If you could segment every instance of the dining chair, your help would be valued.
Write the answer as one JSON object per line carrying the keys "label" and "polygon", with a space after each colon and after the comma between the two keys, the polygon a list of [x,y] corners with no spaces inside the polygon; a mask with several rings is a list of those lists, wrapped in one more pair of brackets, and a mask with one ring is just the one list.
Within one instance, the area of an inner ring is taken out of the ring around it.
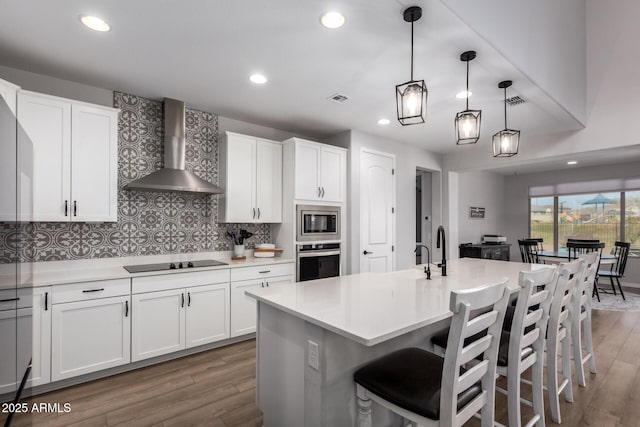
{"label": "dining chair", "polygon": [[[546,348],[546,367],[547,387],[551,417],[554,422],[561,423],[559,396],[564,392],[566,402],[573,402],[571,363],[571,325],[570,312],[574,293],[573,289],[579,281],[579,273],[585,265],[582,260],[575,260],[570,262],[559,264],[559,276],[552,299],[551,304],[547,329]],[[561,354],[562,366],[560,373],[558,369],[558,359]],[[562,381],[558,382],[558,374],[560,374]]]}
{"label": "dining chair", "polygon": [[[611,270],[599,270],[596,277],[609,277],[614,294],[615,296],[616,292],[613,279],[615,278],[623,300],[626,300],[624,293],[621,286],[620,279],[624,276],[631,243],[616,241],[614,245],[613,255],[616,257],[615,263],[611,265]],[[596,282],[596,291],[598,290]]]}
{"label": "dining chair", "polygon": [[522,261],[524,263],[539,263],[538,254],[538,242],[535,240],[527,239],[518,240]]}
{"label": "dining chair", "polygon": [[[570,315],[572,324],[571,329],[574,366],[579,385],[585,388],[586,382],[584,371],[584,364],[589,362],[590,372],[596,374],[596,369],[592,335],[592,291],[597,273],[599,264],[600,256],[598,252],[592,252],[578,256],[585,264],[586,269],[580,278],[582,280],[574,287],[573,306]],[[582,336],[584,336],[585,346],[584,354],[583,355]]]}
{"label": "dining chair", "polygon": [[[372,422],[372,401],[403,417],[407,421],[424,426],[461,426],[480,411],[481,427],[494,427],[496,363],[504,314],[509,298],[507,279],[479,288],[450,292],[450,309],[453,313],[447,347],[444,358],[420,348],[409,348],[401,349],[368,363],[354,373],[358,413],[357,426],[370,427]],[[475,358],[481,359],[476,365],[467,369],[463,366]],[[471,311],[487,310],[471,320]]]}
{"label": "dining chair", "polygon": [[542,238],[528,238],[527,240],[537,241],[537,250],[538,252],[542,252],[544,250],[543,245],[544,239]]}

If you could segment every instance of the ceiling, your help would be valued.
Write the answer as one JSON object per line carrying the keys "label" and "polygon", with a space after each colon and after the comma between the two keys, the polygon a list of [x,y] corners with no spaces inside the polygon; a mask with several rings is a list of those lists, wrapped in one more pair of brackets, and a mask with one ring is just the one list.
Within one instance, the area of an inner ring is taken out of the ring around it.
{"label": "ceiling", "polygon": [[[153,98],[170,97],[185,100],[189,106],[225,116],[321,139],[352,128],[384,137],[410,143],[440,154],[468,148],[455,146],[453,122],[455,113],[464,109],[464,100],[456,99],[455,94],[464,89],[465,67],[458,55],[465,50],[476,50],[479,56],[471,64],[471,108],[483,109],[481,144],[489,145],[491,135],[504,127],[502,94],[496,83],[507,78],[515,81],[507,96],[520,95],[527,103],[509,108],[509,126],[525,132],[543,129],[550,133],[579,129],[581,124],[437,0],[407,1],[335,0],[244,0],[222,1],[188,0],[67,0],[63,2],[44,0],[3,0],[0,21],[0,64],[108,89],[123,91]],[[415,78],[424,78],[429,89],[427,124],[403,127],[396,120],[394,86],[409,80],[410,25],[402,20],[402,10],[416,4],[423,7],[423,17],[415,26]],[[318,23],[322,12],[339,9],[346,17],[346,24],[338,30],[327,30]],[[92,32],[80,24],[79,17],[86,14],[99,16],[109,22],[113,30],[107,33]],[[249,83],[248,76],[256,71],[265,74],[270,80],[264,87]],[[344,105],[331,102],[326,99],[337,92],[351,97]],[[384,117],[392,121],[388,126],[377,125],[377,120]]]}

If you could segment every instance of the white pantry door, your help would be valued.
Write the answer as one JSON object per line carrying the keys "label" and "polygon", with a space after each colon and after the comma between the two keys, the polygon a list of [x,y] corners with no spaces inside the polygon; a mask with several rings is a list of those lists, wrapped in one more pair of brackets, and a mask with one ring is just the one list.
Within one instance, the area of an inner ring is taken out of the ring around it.
{"label": "white pantry door", "polygon": [[395,156],[388,154],[362,149],[360,157],[360,272],[384,272],[393,271],[394,265],[393,249],[394,229],[395,223],[393,219],[395,202],[394,181],[394,170]]}

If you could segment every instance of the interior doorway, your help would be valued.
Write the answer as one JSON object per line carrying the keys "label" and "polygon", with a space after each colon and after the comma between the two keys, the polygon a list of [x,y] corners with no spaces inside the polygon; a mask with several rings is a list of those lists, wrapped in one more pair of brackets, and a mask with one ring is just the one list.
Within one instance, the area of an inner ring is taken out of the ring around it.
{"label": "interior doorway", "polygon": [[415,192],[416,202],[415,204],[416,208],[415,222],[416,228],[416,265],[427,262],[427,252],[421,245],[425,245],[431,253],[432,246],[432,173],[428,171],[416,169],[416,188]]}

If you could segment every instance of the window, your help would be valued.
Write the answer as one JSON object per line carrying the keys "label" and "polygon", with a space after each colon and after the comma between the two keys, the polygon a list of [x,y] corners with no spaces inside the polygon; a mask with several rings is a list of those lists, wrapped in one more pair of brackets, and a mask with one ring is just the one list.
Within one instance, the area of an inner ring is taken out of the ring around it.
{"label": "window", "polygon": [[535,238],[543,238],[543,247],[547,250],[553,250],[554,246],[554,197],[537,197],[530,199],[530,237]]}
{"label": "window", "polygon": [[620,205],[621,193],[601,193],[558,196],[558,247],[565,247],[567,239],[595,239],[605,243],[604,252],[609,252],[613,249],[615,241],[620,240]]}
{"label": "window", "polygon": [[[640,190],[633,191],[604,192],[580,194],[564,194],[555,196],[537,197],[530,197],[530,213],[529,238],[543,238],[545,250],[554,250],[566,248],[567,239],[594,239],[605,243],[604,253],[613,250],[615,241],[625,241],[631,243],[630,257],[640,257]],[[543,191],[551,189],[544,187],[537,187],[533,193],[530,188],[530,194],[543,195]]]}
{"label": "window", "polygon": [[627,191],[625,195],[625,241],[630,242],[631,246],[630,256],[640,257],[640,191]]}

